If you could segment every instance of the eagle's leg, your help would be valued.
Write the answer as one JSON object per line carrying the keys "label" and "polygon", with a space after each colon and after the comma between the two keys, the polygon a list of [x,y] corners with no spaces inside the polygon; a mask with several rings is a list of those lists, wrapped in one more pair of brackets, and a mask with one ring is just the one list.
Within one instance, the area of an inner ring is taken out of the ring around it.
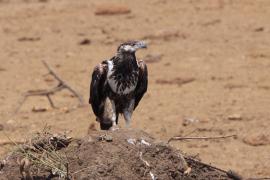
{"label": "eagle's leg", "polygon": [[131,119],[132,113],[131,113],[127,111],[123,113],[125,121],[126,121],[126,128],[129,128],[130,126]]}
{"label": "eagle's leg", "polygon": [[130,127],[131,119],[134,108],[135,101],[136,100],[132,99],[129,104],[127,108],[124,109],[123,114],[124,118],[126,122],[126,128],[129,128]]}
{"label": "eagle's leg", "polygon": [[119,114],[120,113],[116,112],[116,124],[118,124]]}
{"label": "eagle's leg", "polygon": [[111,126],[110,130],[114,131],[118,129],[119,129],[117,125],[118,118],[118,114],[116,113],[116,109],[115,104],[113,100],[110,100],[112,109],[112,128]]}

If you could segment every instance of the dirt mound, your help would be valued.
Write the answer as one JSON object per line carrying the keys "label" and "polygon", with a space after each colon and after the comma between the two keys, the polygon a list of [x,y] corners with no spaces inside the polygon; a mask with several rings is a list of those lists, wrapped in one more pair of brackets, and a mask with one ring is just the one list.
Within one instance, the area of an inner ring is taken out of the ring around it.
{"label": "dirt mound", "polygon": [[[185,180],[200,179],[231,179],[228,174],[210,166],[205,165],[199,161],[185,155],[181,152],[167,145],[166,143],[158,142],[144,132],[136,130],[117,130],[119,131],[111,132],[97,131],[93,132],[83,139],[75,140],[70,143],[66,148],[59,150],[59,153],[65,154],[68,164],[66,169],[69,179],[111,179],[150,179],[154,180],[159,179],[181,179]],[[0,170],[1,175],[0,179],[20,179],[22,176],[19,169],[18,160],[18,153],[14,153],[6,159]],[[60,174],[53,173],[52,169],[39,166],[39,169],[31,168],[30,164],[31,177],[32,175],[36,179],[58,179]]]}

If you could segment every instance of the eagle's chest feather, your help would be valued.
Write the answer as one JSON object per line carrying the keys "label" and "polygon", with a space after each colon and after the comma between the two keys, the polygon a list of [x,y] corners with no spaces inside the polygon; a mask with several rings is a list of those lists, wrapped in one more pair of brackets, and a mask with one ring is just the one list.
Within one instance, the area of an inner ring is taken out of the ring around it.
{"label": "eagle's chest feather", "polygon": [[108,64],[108,69],[107,80],[110,87],[113,92],[120,95],[125,95],[130,93],[134,91],[137,85],[138,81],[138,71],[134,70],[125,74],[120,71],[116,71],[113,67],[113,63],[109,61]]}

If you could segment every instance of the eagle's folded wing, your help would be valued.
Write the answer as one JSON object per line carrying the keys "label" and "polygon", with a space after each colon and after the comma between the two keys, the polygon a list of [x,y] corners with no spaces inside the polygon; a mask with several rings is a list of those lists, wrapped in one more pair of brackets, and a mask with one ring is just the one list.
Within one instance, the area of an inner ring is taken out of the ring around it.
{"label": "eagle's folded wing", "polygon": [[144,94],[147,90],[148,82],[148,73],[146,64],[141,60],[138,62],[139,68],[139,74],[137,86],[135,90],[135,101],[134,110],[137,107]]}
{"label": "eagle's folded wing", "polygon": [[90,93],[89,104],[91,104],[94,114],[99,117],[103,111],[103,93],[104,84],[106,80],[107,68],[107,64],[105,64],[104,62],[96,66],[92,74],[92,80],[90,86]]}

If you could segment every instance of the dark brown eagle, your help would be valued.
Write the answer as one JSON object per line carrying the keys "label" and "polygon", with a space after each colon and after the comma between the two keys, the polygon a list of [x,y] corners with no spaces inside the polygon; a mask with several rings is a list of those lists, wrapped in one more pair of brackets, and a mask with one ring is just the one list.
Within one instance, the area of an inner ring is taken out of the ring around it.
{"label": "dark brown eagle", "polygon": [[122,44],[118,47],[116,55],[109,60],[105,60],[95,67],[92,76],[92,80],[90,86],[90,94],[89,103],[91,104],[93,111],[97,118],[96,118],[100,123],[100,128],[103,130],[116,129],[117,127],[119,114],[123,114],[124,118],[126,122],[126,125],[128,128],[130,123],[132,114],[135,109],[138,105],[144,94],[147,90],[148,82],[148,76],[147,67],[145,63],[141,60],[137,61],[135,53],[138,49],[145,48],[147,47],[145,42],[141,41],[129,41]]}

